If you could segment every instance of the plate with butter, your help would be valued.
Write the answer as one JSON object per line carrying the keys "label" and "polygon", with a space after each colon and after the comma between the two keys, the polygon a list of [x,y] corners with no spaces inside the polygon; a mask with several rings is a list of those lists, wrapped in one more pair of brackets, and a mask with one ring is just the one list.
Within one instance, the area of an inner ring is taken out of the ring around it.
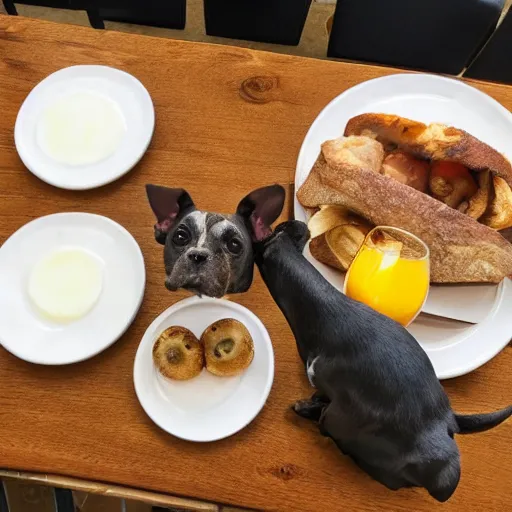
{"label": "plate with butter", "polygon": [[149,93],[139,80],[126,72],[111,67],[94,65],[82,65],[64,68],[48,76],[33,88],[20,108],[15,125],[15,142],[18,153],[25,166],[35,175],[47,183],[60,188],[78,190],[90,189],[110,183],[130,171],[146,152],[152,137],[155,123],[154,107]]}
{"label": "plate with butter", "polygon": [[106,217],[83,213],[60,213],[39,218],[26,224],[12,235],[0,249],[0,344],[14,355],[29,362],[50,365],[59,365],[73,363],[90,358],[109,347],[124,333],[135,317],[142,301],[145,285],[145,269],[143,257],[137,242],[126,229]]}

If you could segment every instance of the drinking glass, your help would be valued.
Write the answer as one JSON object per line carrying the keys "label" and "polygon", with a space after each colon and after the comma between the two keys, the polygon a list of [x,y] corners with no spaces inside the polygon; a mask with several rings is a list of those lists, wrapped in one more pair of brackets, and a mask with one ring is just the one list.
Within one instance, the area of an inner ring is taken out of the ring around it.
{"label": "drinking glass", "polygon": [[344,291],[347,296],[364,303],[379,312],[406,326],[413,321],[422,309],[428,294],[430,277],[429,250],[426,244],[413,234],[399,228],[380,226],[370,231],[351,264],[345,278]]}

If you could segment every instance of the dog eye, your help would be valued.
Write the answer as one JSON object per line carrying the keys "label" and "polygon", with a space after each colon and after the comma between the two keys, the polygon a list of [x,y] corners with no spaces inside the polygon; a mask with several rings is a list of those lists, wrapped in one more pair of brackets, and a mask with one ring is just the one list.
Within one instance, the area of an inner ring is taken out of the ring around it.
{"label": "dog eye", "polygon": [[242,245],[240,241],[235,238],[233,238],[227,242],[227,247],[230,252],[236,255],[239,254],[242,250]]}
{"label": "dog eye", "polygon": [[190,236],[189,232],[185,228],[179,227],[176,231],[173,236],[173,243],[178,246],[183,246],[187,244],[190,240]]}

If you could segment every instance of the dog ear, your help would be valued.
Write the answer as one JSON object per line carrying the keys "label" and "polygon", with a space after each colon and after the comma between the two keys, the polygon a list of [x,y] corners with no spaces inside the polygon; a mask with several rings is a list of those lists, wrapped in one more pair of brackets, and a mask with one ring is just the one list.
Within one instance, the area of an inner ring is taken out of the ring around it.
{"label": "dog ear", "polygon": [[243,217],[252,235],[253,241],[261,241],[272,234],[271,225],[280,215],[284,206],[285,194],[284,188],[279,185],[274,185],[256,189],[240,201],[236,213]]}
{"label": "dog ear", "polygon": [[155,238],[157,242],[164,245],[168,234],[174,225],[177,218],[191,211],[195,210],[195,206],[189,194],[183,189],[175,189],[149,184],[146,187],[146,192],[151,208],[157,219],[157,223],[154,226],[155,234]]}

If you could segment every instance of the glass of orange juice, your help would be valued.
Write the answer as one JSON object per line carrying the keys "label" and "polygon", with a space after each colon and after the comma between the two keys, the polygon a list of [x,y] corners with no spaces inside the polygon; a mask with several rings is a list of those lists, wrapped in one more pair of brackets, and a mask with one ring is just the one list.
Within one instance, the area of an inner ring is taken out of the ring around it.
{"label": "glass of orange juice", "polygon": [[409,325],[421,311],[428,294],[430,277],[429,266],[429,250],[426,244],[416,236],[401,229],[383,226],[375,228],[369,232],[350,266],[345,278],[344,291],[346,295],[367,305],[379,312],[390,317],[405,326]]}

